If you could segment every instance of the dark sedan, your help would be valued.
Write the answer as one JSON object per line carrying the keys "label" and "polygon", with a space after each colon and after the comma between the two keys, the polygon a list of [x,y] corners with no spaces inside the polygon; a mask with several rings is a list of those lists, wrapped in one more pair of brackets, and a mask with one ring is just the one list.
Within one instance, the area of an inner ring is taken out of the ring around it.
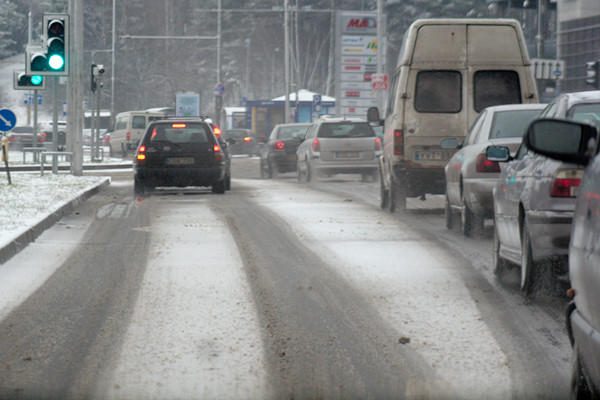
{"label": "dark sedan", "polygon": [[223,139],[229,143],[229,148],[231,155],[242,155],[253,156],[258,154],[258,144],[255,135],[249,129],[229,129],[223,131]]}
{"label": "dark sedan", "polygon": [[262,178],[271,178],[278,173],[292,172],[296,171],[297,161],[297,157],[296,153],[297,149],[304,139],[307,131],[311,124],[305,123],[293,123],[291,124],[283,124],[275,126],[271,134],[267,143],[263,145],[260,154],[260,172]]}

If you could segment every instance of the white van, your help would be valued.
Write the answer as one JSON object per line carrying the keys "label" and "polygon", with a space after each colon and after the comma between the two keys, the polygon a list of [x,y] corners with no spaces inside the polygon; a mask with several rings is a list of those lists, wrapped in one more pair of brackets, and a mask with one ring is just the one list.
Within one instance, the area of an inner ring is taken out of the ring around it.
{"label": "white van", "polygon": [[468,128],[483,109],[489,106],[538,102],[537,89],[521,27],[518,21],[505,19],[425,19],[415,21],[406,32],[396,69],[392,75],[384,122],[376,108],[369,109],[368,122],[384,124],[384,151],[380,161],[381,187],[381,207],[393,212],[396,208],[405,209],[407,197],[423,196],[427,193],[441,194],[445,192],[444,167],[462,142]]}
{"label": "white van", "polygon": [[134,111],[119,113],[116,118],[114,128],[110,136],[110,146],[112,151],[117,151],[119,148],[124,158],[129,152],[135,150],[144,133],[149,122],[156,120],[162,119],[166,117],[166,113],[162,112]]}

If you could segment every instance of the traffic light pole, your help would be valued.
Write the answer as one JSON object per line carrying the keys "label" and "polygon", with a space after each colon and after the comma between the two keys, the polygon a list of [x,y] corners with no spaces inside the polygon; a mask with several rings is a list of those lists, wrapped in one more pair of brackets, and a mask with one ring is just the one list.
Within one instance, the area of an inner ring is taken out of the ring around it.
{"label": "traffic light pole", "polygon": [[[38,90],[34,90],[33,93],[34,93],[33,98],[34,98],[33,103],[33,147],[37,147],[38,145],[38,139],[37,135],[38,133],[38,99],[37,101],[38,95]],[[37,153],[34,153],[34,160],[35,160]]]}
{"label": "traffic light pole", "polygon": [[[53,111],[52,122],[53,126],[52,129],[53,151],[58,151],[58,89],[59,77],[57,76],[52,77],[53,95]],[[58,157],[54,156],[52,158],[52,173],[57,175],[58,171]]]}

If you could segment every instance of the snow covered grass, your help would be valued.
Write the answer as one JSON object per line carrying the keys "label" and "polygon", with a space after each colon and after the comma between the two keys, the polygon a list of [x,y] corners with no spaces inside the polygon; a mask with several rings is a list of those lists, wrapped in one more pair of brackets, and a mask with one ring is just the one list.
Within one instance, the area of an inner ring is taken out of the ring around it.
{"label": "snow covered grass", "polygon": [[65,174],[57,175],[48,174],[44,176],[29,174],[12,174],[12,185],[8,185],[6,174],[3,171],[0,175],[0,246],[1,248],[47,216],[56,211],[66,203],[79,196],[91,188],[99,184],[108,178],[93,176],[77,177]]}

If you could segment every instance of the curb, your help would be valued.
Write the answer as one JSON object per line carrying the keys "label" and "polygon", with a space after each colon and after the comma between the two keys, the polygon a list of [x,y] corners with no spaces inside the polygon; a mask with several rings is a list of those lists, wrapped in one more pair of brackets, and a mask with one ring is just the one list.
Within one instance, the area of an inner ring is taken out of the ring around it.
{"label": "curb", "polygon": [[36,223],[26,231],[22,233],[0,249],[0,266],[17,254],[35,240],[46,230],[51,227],[63,217],[73,212],[76,207],[92,196],[98,193],[103,188],[110,184],[110,178],[107,178],[64,204],[55,211]]}

